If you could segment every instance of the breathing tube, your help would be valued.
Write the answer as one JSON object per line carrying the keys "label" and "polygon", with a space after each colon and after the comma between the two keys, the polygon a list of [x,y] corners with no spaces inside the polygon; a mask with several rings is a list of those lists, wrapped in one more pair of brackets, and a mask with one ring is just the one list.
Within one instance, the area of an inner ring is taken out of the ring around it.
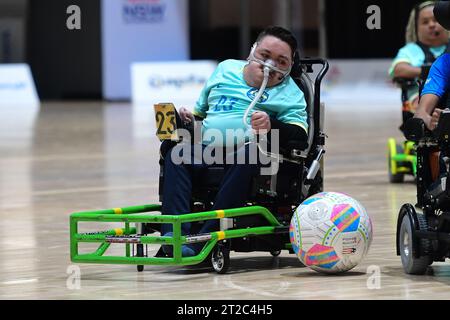
{"label": "breathing tube", "polygon": [[[250,112],[254,107],[258,101],[259,101],[265,90],[267,85],[270,72],[270,67],[265,65],[263,70],[264,76],[264,78],[260,88],[254,99],[246,110],[243,117],[243,122],[247,129],[248,130],[250,129],[250,125],[247,120]],[[265,63],[270,63],[273,61],[269,60]]]}
{"label": "breathing tube", "polygon": [[263,94],[268,82],[269,76],[271,71],[281,74],[283,76],[279,79],[282,80],[287,76],[288,76],[291,70],[291,66],[286,70],[282,70],[276,67],[274,61],[270,59],[264,61],[256,58],[254,54],[257,44],[256,42],[252,47],[250,54],[247,60],[249,62],[255,62],[264,66],[263,70],[264,78],[260,88],[255,97],[249,106],[246,110],[243,117],[243,122],[247,132],[250,130],[250,125],[247,121],[249,114],[256,104],[260,99]]}

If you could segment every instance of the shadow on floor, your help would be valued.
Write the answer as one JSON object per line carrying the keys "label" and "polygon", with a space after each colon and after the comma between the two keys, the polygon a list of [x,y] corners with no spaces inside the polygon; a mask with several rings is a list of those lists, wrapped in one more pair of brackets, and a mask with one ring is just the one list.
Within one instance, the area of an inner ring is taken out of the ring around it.
{"label": "shadow on floor", "polygon": [[435,263],[429,267],[424,275],[410,275],[405,273],[401,265],[393,267],[394,266],[384,267],[382,270],[382,274],[397,278],[400,277],[411,281],[432,282],[438,282],[450,286],[450,263],[446,262],[447,263]]}
{"label": "shadow on floor", "polygon": [[[278,269],[301,268],[306,268],[296,257],[276,257],[268,256],[266,257],[231,257],[230,262],[230,267],[227,274],[233,274],[253,272]],[[205,259],[205,261],[198,265],[188,266],[178,268],[166,271],[170,273],[187,274],[210,273],[215,273],[209,261]]]}

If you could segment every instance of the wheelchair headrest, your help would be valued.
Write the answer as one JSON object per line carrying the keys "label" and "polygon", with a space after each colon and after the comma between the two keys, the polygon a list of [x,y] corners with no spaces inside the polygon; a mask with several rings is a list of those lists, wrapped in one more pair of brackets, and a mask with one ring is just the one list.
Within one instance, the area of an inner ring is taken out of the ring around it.
{"label": "wheelchair headrest", "polygon": [[445,29],[450,30],[450,1],[438,1],[434,7],[434,15],[436,19]]}
{"label": "wheelchair headrest", "polygon": [[300,60],[298,50],[294,56],[293,65],[291,70],[290,75],[293,79],[300,78],[302,73]]}

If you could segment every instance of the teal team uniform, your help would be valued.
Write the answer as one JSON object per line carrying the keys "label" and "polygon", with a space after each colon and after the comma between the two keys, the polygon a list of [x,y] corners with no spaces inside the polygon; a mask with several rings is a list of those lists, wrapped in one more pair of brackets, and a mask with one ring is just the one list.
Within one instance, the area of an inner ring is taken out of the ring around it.
{"label": "teal team uniform", "polygon": [[[426,58],[424,52],[417,43],[409,43],[401,48],[398,53],[393,62],[389,70],[389,74],[392,78],[394,75],[394,69],[396,65],[402,62],[408,63],[414,67],[422,67],[425,63]],[[434,57],[436,58],[442,55],[445,51],[448,46],[444,45],[443,46],[433,47],[429,47],[430,50]],[[414,86],[408,90],[408,99],[411,101],[418,97],[419,91],[418,86]]]}
{"label": "teal team uniform", "polygon": [[[203,144],[210,144],[219,146],[237,144],[242,144],[250,138],[252,132],[245,132],[246,128],[243,122],[243,116],[256,95],[259,89],[248,86],[244,79],[243,71],[247,62],[238,60],[226,60],[220,63],[205,85],[195,106],[193,114],[203,118],[202,139]],[[306,103],[303,92],[299,88],[291,77],[287,77],[283,82],[273,87],[267,88],[259,101],[249,115],[258,110],[266,112],[269,116],[286,123],[300,126],[307,132],[308,126],[307,122]],[[220,132],[222,139],[209,138],[215,136],[213,132]],[[234,139],[227,139],[227,129],[230,137],[230,130],[233,130]]]}

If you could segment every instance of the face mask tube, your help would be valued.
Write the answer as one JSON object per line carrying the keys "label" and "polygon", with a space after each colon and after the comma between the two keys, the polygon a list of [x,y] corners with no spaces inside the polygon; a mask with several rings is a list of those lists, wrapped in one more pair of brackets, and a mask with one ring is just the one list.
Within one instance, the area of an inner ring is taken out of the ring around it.
{"label": "face mask tube", "polygon": [[288,70],[282,70],[276,67],[275,68],[275,63],[273,60],[269,59],[265,61],[256,58],[254,55],[255,50],[257,46],[256,42],[252,47],[250,54],[247,60],[249,62],[255,62],[263,65],[263,69],[264,77],[263,81],[259,90],[255,97],[247,109],[243,117],[243,122],[245,126],[247,131],[251,130],[251,127],[248,121],[249,114],[261,97],[262,96],[267,85],[270,72],[273,71],[282,74],[282,80],[289,75],[292,66],[290,66]]}
{"label": "face mask tube", "polygon": [[248,132],[250,129],[250,125],[247,120],[250,112],[252,110],[263,94],[268,82],[270,72],[273,67],[274,69],[274,62],[270,59],[268,59],[268,60],[264,62],[264,70],[263,68],[264,77],[263,81],[259,90],[255,97],[249,106],[244,114],[243,118],[243,122]]}
{"label": "face mask tube", "polygon": [[[254,55],[257,46],[257,42],[252,46],[250,54],[247,60],[249,62],[255,62],[264,66],[264,68],[269,68],[270,70],[281,74],[283,80],[288,76],[291,70],[292,66],[289,67],[288,70],[282,70],[276,67],[275,66],[273,61],[269,59],[269,60],[264,61],[256,58]],[[270,61],[271,63],[268,62]]]}

